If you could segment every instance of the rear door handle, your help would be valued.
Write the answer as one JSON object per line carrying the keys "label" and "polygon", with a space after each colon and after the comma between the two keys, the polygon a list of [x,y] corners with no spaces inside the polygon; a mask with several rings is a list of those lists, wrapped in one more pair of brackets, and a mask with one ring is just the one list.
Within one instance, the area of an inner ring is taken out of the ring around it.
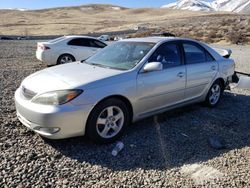
{"label": "rear door handle", "polygon": [[211,69],[212,70],[216,70],[216,66],[212,66]]}
{"label": "rear door handle", "polygon": [[181,78],[183,77],[185,73],[184,72],[180,72],[176,75]]}

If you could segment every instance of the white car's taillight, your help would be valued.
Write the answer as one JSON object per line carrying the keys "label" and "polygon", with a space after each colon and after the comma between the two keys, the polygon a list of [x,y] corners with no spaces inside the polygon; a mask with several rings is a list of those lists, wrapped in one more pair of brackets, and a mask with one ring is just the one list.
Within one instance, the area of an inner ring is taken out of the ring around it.
{"label": "white car's taillight", "polygon": [[50,48],[50,47],[40,44],[38,44],[37,47],[38,51],[39,49],[43,51],[51,49]]}

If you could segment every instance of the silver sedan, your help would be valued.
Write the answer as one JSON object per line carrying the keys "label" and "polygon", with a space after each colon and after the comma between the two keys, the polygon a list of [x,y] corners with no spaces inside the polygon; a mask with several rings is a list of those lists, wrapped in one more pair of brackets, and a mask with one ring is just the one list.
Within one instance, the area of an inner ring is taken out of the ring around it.
{"label": "silver sedan", "polygon": [[15,96],[17,115],[20,121],[26,126],[41,135],[48,138],[57,139],[86,135],[93,141],[102,143],[111,142],[119,138],[130,123],[161,112],[193,103],[204,102],[211,107],[216,106],[220,100],[223,91],[234,72],[235,65],[233,60],[225,58],[220,55],[214,50],[204,43],[189,39],[175,38],[149,37],[151,38],[126,39],[112,44],[85,61],[51,67],[37,72],[27,77],[16,91]]}

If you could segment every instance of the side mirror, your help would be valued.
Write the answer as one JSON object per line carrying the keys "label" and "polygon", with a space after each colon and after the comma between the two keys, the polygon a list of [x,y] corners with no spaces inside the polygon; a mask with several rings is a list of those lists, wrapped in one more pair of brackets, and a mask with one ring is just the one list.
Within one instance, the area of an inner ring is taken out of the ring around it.
{"label": "side mirror", "polygon": [[151,63],[147,63],[143,68],[143,72],[146,72],[159,71],[163,69],[163,67],[162,63],[158,62],[149,62]]}

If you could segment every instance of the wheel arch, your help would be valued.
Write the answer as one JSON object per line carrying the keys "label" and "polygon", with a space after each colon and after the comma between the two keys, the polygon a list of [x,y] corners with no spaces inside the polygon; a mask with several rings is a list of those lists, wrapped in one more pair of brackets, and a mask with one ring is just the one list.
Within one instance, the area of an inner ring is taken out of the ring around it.
{"label": "wheel arch", "polygon": [[225,89],[226,85],[225,80],[222,78],[221,77],[217,78],[214,82],[219,81],[222,85],[223,91]]}
{"label": "wheel arch", "polygon": [[105,97],[97,102],[93,107],[89,114],[88,118],[87,119],[87,123],[89,119],[89,117],[90,115],[96,106],[102,102],[109,99],[118,99],[125,103],[128,108],[130,117],[130,123],[133,119],[133,114],[134,116],[133,108],[132,104],[128,98],[122,95],[116,94],[118,95],[113,95]]}

